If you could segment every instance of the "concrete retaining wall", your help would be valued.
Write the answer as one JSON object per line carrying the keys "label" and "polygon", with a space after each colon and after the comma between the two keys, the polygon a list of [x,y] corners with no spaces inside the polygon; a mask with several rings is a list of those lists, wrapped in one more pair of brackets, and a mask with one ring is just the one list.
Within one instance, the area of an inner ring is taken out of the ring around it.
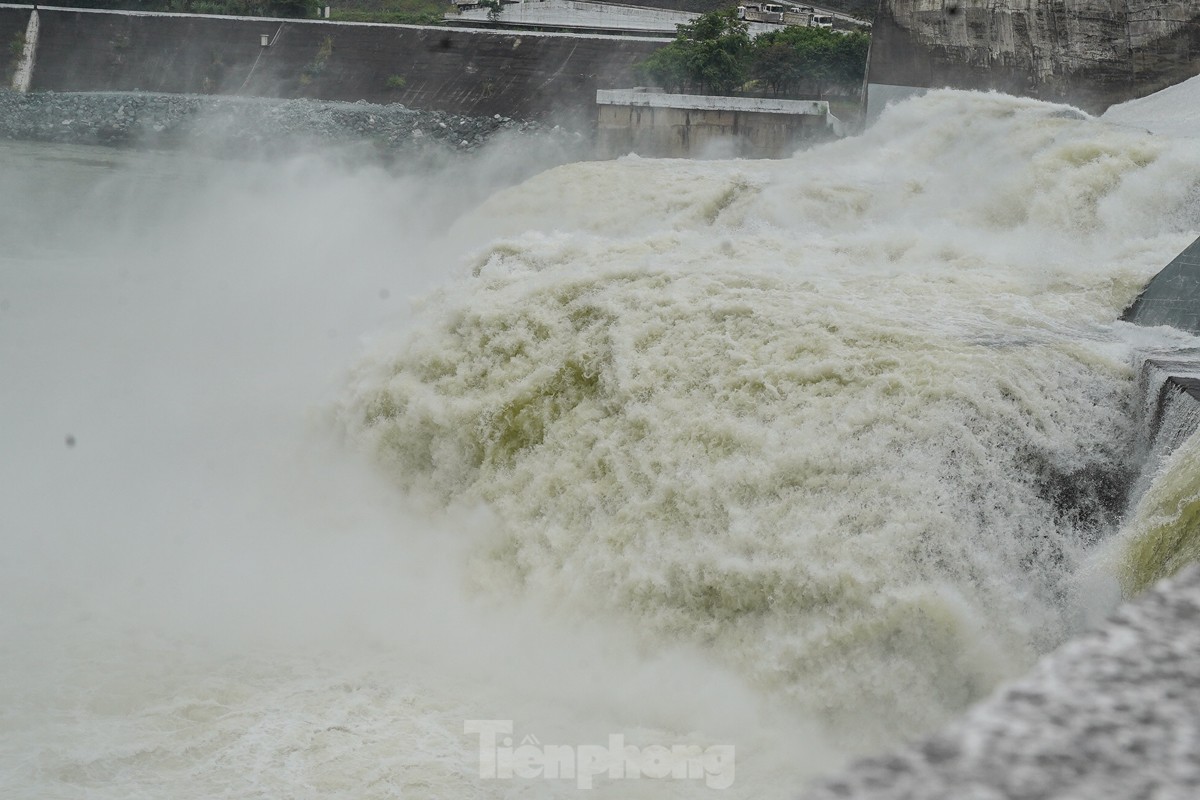
{"label": "concrete retaining wall", "polygon": [[[563,34],[509,33],[450,28],[78,10],[41,7],[41,34],[31,85],[32,90],[76,91],[135,90],[401,103],[414,107],[477,115],[501,114],[526,118],[558,118],[577,123],[592,120],[595,90],[634,84],[633,67],[665,42],[654,39]],[[30,8],[0,7],[0,44],[25,30]],[[263,34],[272,39],[269,48],[259,44]]]}
{"label": "concrete retaining wall", "polygon": [[627,90],[597,92],[598,109],[596,144],[598,157],[616,157],[630,153],[651,157],[692,157],[701,156],[776,158],[790,156],[802,142],[833,136],[835,119],[829,115],[828,103],[821,101],[786,101],[767,99],[678,95]]}

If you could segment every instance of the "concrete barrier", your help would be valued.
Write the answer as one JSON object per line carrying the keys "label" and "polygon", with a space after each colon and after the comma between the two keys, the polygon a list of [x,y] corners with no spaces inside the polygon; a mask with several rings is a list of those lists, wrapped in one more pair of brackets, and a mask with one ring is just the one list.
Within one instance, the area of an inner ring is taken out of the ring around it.
{"label": "concrete barrier", "polygon": [[640,89],[597,91],[597,156],[614,157],[631,153],[654,157],[732,156],[777,158],[789,156],[803,142],[840,135],[838,120],[831,115],[827,101],[809,101],[671,94]]}

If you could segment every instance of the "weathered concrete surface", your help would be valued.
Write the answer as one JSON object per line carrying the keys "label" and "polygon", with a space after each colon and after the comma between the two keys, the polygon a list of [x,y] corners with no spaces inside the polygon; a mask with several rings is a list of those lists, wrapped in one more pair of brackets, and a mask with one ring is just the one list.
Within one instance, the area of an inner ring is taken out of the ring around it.
{"label": "weathered concrete surface", "polygon": [[1190,0],[881,0],[873,31],[869,83],[889,86],[989,89],[1071,103],[1094,113],[1118,102],[1145,95],[1200,73],[1200,3]]}
{"label": "weathered concrete surface", "polygon": [[822,101],[794,101],[765,98],[736,98],[658,93],[639,90],[597,91],[598,110],[596,138],[597,154],[601,157],[615,157],[631,153],[654,157],[733,156],[767,158],[787,157],[804,141],[833,136],[836,119],[829,114],[828,102]]}
{"label": "weathered concrete surface", "polygon": [[30,85],[35,56],[39,40],[39,30],[40,16],[35,8],[31,14],[23,37],[18,38],[10,43],[10,49],[17,57],[11,80],[11,87],[15,90],[22,93],[28,92]]}
{"label": "weathered concrete surface", "polygon": [[1102,628],[1070,643],[1043,660],[1026,678],[1007,686],[948,728],[916,745],[889,756],[865,760],[853,766],[841,777],[826,781],[803,796],[804,800],[1051,800],[1133,800],[1193,800],[1200,796],[1200,568],[1194,567],[1122,608]]}
{"label": "weathered concrete surface", "polygon": [[32,10],[25,8],[0,7],[0,86],[9,87],[22,59],[25,35]]}
{"label": "weathered concrete surface", "polygon": [[1166,325],[1200,335],[1200,239],[1198,239],[1154,277],[1139,296],[1122,315],[1123,320],[1147,326]]}
{"label": "weathered concrete surface", "polygon": [[[528,118],[591,118],[596,89],[632,85],[634,66],[663,44],[655,39],[559,34],[482,32],[466,29],[201,16],[105,12],[41,8],[41,38],[31,85],[33,91],[153,91],[395,103],[477,116],[498,114]],[[0,8],[0,38],[10,29],[23,31],[30,11]],[[259,44],[263,34],[272,39],[269,48]]]}

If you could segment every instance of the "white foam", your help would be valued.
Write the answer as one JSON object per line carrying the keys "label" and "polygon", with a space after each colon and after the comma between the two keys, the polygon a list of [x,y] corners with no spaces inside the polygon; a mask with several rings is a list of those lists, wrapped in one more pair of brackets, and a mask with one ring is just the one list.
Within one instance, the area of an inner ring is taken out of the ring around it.
{"label": "white foam", "polygon": [[[717,660],[863,742],[935,725],[1068,635],[1089,605],[1062,602],[1088,544],[1116,523],[1099,483],[1120,481],[1134,437],[1131,349],[1112,322],[1152,272],[1190,239],[1200,149],[1113,128],[1066,108],[993,95],[943,92],[893,107],[864,137],[803,153],[788,162],[679,162],[636,159],[561,167],[493,198],[455,228],[461,239],[488,242],[473,259],[474,272],[435,297],[410,343],[381,348],[353,386],[347,418],[380,452],[401,485],[449,502],[484,502],[500,516],[501,534],[473,556],[475,580],[488,591],[538,597],[551,606],[625,618],[650,638],[704,642]],[[1077,509],[1056,506],[1078,488]]]}
{"label": "white foam", "polygon": [[[6,544],[0,559],[0,793],[15,796],[563,796],[571,782],[482,782],[466,718],[508,718],[546,744],[602,744],[614,732],[640,743],[735,744],[739,776],[729,796],[782,797],[848,753],[936,723],[1067,635],[1074,627],[1073,570],[1087,552],[1085,522],[1059,517],[1031,476],[1118,464],[1132,420],[1131,336],[1156,337],[1112,322],[1145,279],[1196,234],[1197,146],[1120,129],[1030,101],[960,92],[893,106],[870,133],[780,162],[620,162],[563,166],[473,207],[489,161],[424,180],[305,158],[275,165],[229,165],[181,157],[8,144],[0,148],[0,408],[0,477]],[[393,470],[382,470],[329,431],[337,396],[345,419],[368,440],[387,434]],[[697,781],[603,781],[594,796],[695,796]],[[384,391],[410,408],[393,429],[361,429],[362,411]],[[404,301],[440,286],[414,313]]]}

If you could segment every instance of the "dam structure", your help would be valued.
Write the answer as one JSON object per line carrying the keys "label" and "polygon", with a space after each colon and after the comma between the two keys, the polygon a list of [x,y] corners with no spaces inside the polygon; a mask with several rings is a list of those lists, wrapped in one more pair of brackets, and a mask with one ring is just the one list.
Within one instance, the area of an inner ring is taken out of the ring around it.
{"label": "dam structure", "polygon": [[[1200,497],[1199,372],[1188,372],[1198,260],[1200,148],[1021,98],[951,90],[899,103],[861,135],[781,161],[628,159],[561,164],[514,185],[482,156],[411,176],[307,157],[281,164],[50,143],[0,142],[0,229],[8,248],[0,276],[0,404],[17,423],[0,427],[9,557],[0,561],[0,691],[1,796],[285,797],[317,787],[364,797],[576,794],[573,782],[484,782],[482,742],[464,734],[464,721],[508,719],[517,741],[583,749],[617,734],[642,747],[738,747],[733,798],[783,800],[857,754],[898,747],[811,787],[807,800],[993,797],[1190,800],[1200,788],[1200,574],[1194,566],[1143,592],[1190,551]],[[587,114],[604,85],[625,86],[644,39],[40,9],[34,47],[29,6],[0,8],[11,74],[36,92],[124,89],[402,102],[469,113]],[[596,781],[595,798],[700,795],[699,778],[656,782]]]}
{"label": "dam structure", "polygon": [[[1160,353],[1147,353],[1140,369],[1139,380],[1144,398],[1145,452],[1141,454],[1143,462],[1153,465],[1165,464],[1168,458],[1200,429],[1200,348],[1193,347]],[[1124,321],[1147,327],[1166,326],[1195,335],[1200,335],[1200,239],[1196,239],[1151,280],[1120,317]],[[1181,540],[1162,544],[1151,541],[1146,543],[1157,551],[1155,558],[1175,567],[1180,558],[1189,558],[1192,537],[1200,532],[1189,530],[1182,532]],[[1130,503],[1137,503],[1153,476],[1149,470],[1144,470],[1143,478],[1131,494]],[[1133,588],[1140,590],[1148,580],[1170,569],[1160,566],[1147,574],[1137,576]]]}
{"label": "dam structure", "polygon": [[1200,6],[1188,0],[1071,0],[1062,3],[1026,0],[881,0],[874,23],[868,82],[868,115],[873,117],[888,100],[932,87],[990,90],[1071,104],[1095,114],[1114,104],[1155,92],[1200,73]]}
{"label": "dam structure", "polygon": [[479,116],[503,115],[529,119],[553,119],[571,123],[593,119],[595,91],[634,85],[634,67],[669,39],[574,33],[516,32],[447,27],[114,11],[38,6],[35,42],[29,41],[33,6],[0,5],[0,41],[10,45],[0,52],[0,74],[10,86],[23,90],[64,92],[137,91],[396,103],[416,108]]}

